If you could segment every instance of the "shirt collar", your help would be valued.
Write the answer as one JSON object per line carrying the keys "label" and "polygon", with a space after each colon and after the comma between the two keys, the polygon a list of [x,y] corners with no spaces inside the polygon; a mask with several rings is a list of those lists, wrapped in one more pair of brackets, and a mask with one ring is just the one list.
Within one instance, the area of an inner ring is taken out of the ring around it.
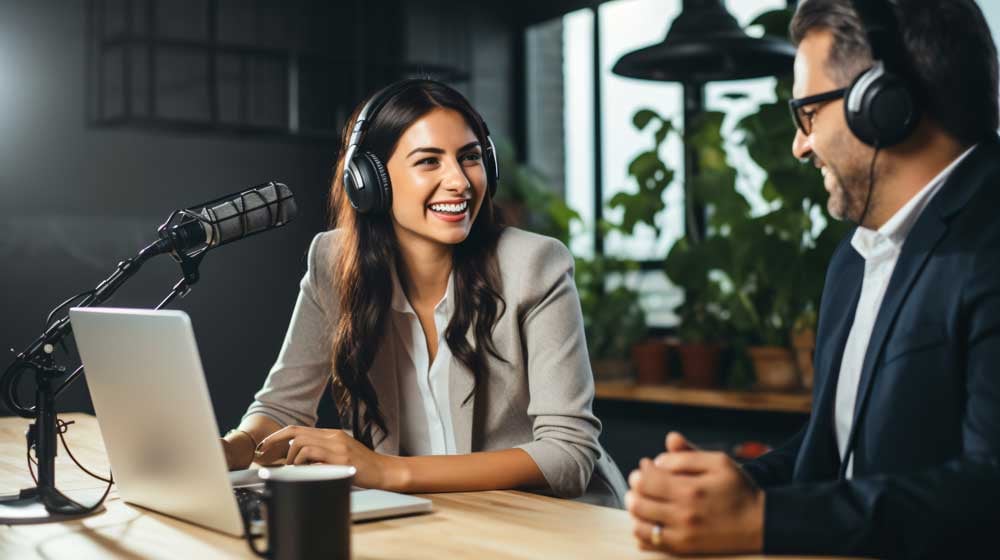
{"label": "shirt collar", "polygon": [[[393,289],[391,303],[391,308],[400,313],[410,313],[415,315],[415,312],[407,298],[402,288],[395,266],[391,266],[391,276]],[[448,282],[445,294],[442,298],[435,306],[435,312],[442,310],[450,317],[452,313],[454,296],[454,270],[449,276]]]}
{"label": "shirt collar", "polygon": [[919,191],[885,223],[877,230],[873,230],[859,226],[856,230],[851,242],[853,247],[867,260],[891,249],[899,250],[907,236],[924,210],[931,200],[943,186],[952,172],[974,149],[977,145],[973,145],[961,154],[933,178]]}

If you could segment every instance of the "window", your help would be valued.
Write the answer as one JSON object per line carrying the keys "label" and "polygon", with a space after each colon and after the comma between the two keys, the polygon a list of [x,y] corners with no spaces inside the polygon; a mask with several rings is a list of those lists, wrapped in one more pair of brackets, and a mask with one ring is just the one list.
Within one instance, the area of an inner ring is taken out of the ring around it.
{"label": "window", "polygon": [[[610,71],[616,61],[627,52],[661,41],[672,21],[680,14],[682,0],[617,0],[602,3],[596,10],[584,9],[561,17],[563,100],[562,115],[553,114],[551,101],[545,105],[550,111],[531,110],[537,94],[532,72],[528,72],[529,123],[538,129],[540,119],[563,120],[563,183],[555,187],[564,193],[568,205],[580,213],[583,222],[573,229],[569,249],[578,256],[591,257],[595,251],[595,217],[596,168],[600,167],[600,186],[605,203],[617,192],[634,190],[626,170],[631,159],[653,144],[652,130],[636,131],[631,120],[636,111],[647,106],[680,128],[682,115],[682,87],[679,83],[646,81],[618,76]],[[603,238],[603,253],[649,262],[644,271],[624,280],[639,288],[651,327],[672,327],[678,319],[670,312],[683,298],[681,291],[672,285],[656,263],[663,259],[674,242],[683,235],[683,195],[680,183],[683,172],[682,141],[674,134],[661,147],[660,156],[677,178],[664,194],[665,208],[656,219],[661,232],[658,238],[650,227],[639,225],[630,237],[613,232]],[[732,132],[737,122],[763,102],[773,101],[773,77],[753,80],[708,83],[705,89],[705,108],[727,112],[723,130]],[[765,207],[758,193],[764,175],[737,144],[733,134],[728,134],[727,152],[732,163],[740,170],[750,170],[739,178],[737,187],[761,212]],[[785,7],[785,0],[744,0],[726,3],[728,9],[744,27],[761,12]],[[543,29],[552,29],[553,23],[547,22],[529,29],[526,49],[529,68],[543,48],[551,50],[553,41],[539,40]],[[529,132],[529,161],[549,149]],[[605,220],[620,221],[620,215],[605,205],[602,210]],[[599,41],[599,76],[595,82],[595,35]],[[595,119],[600,118],[600,145],[595,145]],[[595,99],[599,99],[599,111],[595,111]]]}

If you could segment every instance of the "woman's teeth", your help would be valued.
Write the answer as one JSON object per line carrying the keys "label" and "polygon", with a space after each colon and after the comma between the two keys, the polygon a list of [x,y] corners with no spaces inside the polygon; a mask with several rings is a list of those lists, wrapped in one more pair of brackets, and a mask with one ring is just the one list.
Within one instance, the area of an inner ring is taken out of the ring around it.
{"label": "woman's teeth", "polygon": [[431,209],[436,212],[457,214],[465,212],[468,206],[468,201],[457,204],[435,204],[430,206]]}

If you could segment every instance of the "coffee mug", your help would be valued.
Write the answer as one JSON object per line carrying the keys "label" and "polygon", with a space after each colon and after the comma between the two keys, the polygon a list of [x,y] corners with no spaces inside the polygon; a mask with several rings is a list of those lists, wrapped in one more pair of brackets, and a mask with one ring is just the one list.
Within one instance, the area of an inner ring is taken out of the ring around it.
{"label": "coffee mug", "polygon": [[247,533],[247,539],[251,548],[258,556],[280,560],[308,558],[320,558],[334,560],[350,560],[351,488],[356,469],[350,466],[332,465],[307,465],[302,466],[259,469],[258,475],[266,483],[261,499],[262,516],[266,521],[268,544],[265,550],[258,549],[256,537]]}

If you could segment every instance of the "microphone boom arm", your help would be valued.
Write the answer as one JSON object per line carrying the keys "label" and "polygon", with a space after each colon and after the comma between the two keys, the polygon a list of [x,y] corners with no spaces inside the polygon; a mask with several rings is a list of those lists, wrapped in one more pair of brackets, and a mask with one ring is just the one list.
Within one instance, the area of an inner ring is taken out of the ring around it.
{"label": "microphone boom arm", "polygon": [[[271,182],[239,193],[236,198],[226,197],[205,204],[201,213],[188,209],[174,212],[159,229],[159,239],[141,250],[135,257],[119,262],[114,272],[91,292],[85,292],[77,307],[95,307],[105,302],[151,258],[167,252],[180,264],[183,276],[155,309],[161,309],[178,296],[185,297],[199,278],[199,267],[205,252],[210,248],[284,225],[295,216],[296,209],[291,191],[281,183]],[[34,503],[42,503],[51,516],[33,517],[34,521],[75,518],[93,513],[100,508],[104,497],[92,506],[84,506],[66,497],[55,486],[55,457],[58,445],[55,399],[83,374],[84,365],[77,367],[57,388],[53,389],[54,379],[66,373],[66,368],[56,364],[53,354],[56,346],[72,333],[70,318],[66,315],[47,325],[44,332],[15,358],[14,362],[0,376],[0,399],[15,413],[24,418],[34,419],[26,433],[29,457],[34,448],[38,471],[35,488],[23,489],[13,506],[5,506],[0,499],[0,508],[10,507],[18,511]],[[22,376],[34,372],[36,385],[34,406],[25,406],[20,402],[17,393]],[[56,307],[50,317],[76,299],[75,296]],[[239,220],[238,227],[230,226],[229,220]],[[261,206],[251,207],[250,201],[262,202]],[[0,524],[10,520],[0,517]],[[21,522],[30,518],[17,517]]]}

